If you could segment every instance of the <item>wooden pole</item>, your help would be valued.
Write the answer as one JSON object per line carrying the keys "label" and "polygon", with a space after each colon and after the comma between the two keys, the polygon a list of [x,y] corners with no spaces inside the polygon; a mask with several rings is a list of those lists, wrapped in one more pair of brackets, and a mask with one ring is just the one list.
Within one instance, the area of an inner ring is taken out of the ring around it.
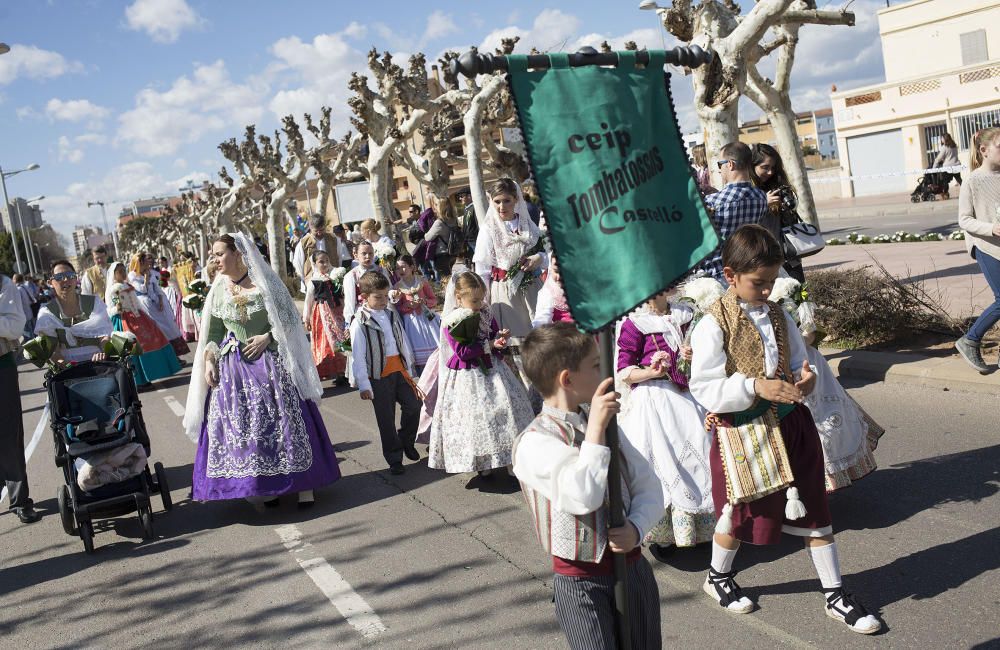
{"label": "wooden pole", "polygon": [[[621,488],[621,458],[619,446],[617,418],[612,416],[606,430],[606,443],[610,451],[610,458],[608,474],[608,489],[610,516],[610,527],[614,528],[624,526],[626,521]],[[630,636],[627,591],[626,556],[621,553],[613,553],[615,582],[614,590],[617,638],[619,650],[631,650],[632,646]],[[614,325],[599,332],[599,344],[601,371],[604,377],[614,377]]]}

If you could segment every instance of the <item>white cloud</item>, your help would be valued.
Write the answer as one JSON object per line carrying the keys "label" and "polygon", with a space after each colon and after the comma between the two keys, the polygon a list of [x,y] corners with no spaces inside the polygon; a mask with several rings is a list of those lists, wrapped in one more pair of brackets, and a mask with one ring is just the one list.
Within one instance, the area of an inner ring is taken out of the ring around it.
{"label": "white cloud", "polygon": [[254,123],[263,116],[262,100],[267,91],[267,87],[253,80],[240,84],[231,79],[223,61],[219,60],[209,65],[197,65],[191,77],[183,76],[175,80],[169,89],[163,92],[148,87],[138,93],[135,108],[120,115],[117,140],[129,144],[142,155],[174,155],[182,145],[197,142],[207,134],[227,128],[237,132],[247,124]]}
{"label": "white cloud", "polygon": [[155,41],[161,43],[172,43],[176,41],[184,30],[199,28],[205,21],[187,4],[186,0],[137,0],[125,9],[126,24],[129,29],[146,32]]}
{"label": "white cloud", "polygon": [[85,133],[74,138],[75,143],[86,144],[103,145],[107,142],[107,136],[101,133]]}
{"label": "white cloud", "polygon": [[60,136],[57,143],[58,149],[58,160],[73,163],[78,163],[83,159],[84,153],[82,149],[74,147],[67,136]]}
{"label": "white cloud", "polygon": [[45,114],[53,120],[76,122],[85,121],[92,123],[98,123],[104,120],[110,113],[109,109],[95,104],[85,99],[63,101],[57,98],[53,98],[46,103]]}
{"label": "white cloud", "polygon": [[418,43],[418,49],[424,48],[427,44],[440,39],[451,34],[460,33],[460,29],[451,16],[440,10],[436,10],[428,16],[425,30],[421,38]]}
{"label": "white cloud", "polygon": [[34,119],[39,118],[40,114],[31,106],[23,106],[16,109],[16,115],[19,120]]}
{"label": "white cloud", "polygon": [[366,70],[366,54],[349,44],[344,37],[355,30],[349,25],[345,31],[317,35],[309,43],[294,36],[280,39],[271,46],[270,50],[277,60],[270,70],[271,77],[282,81],[287,85],[276,92],[269,105],[270,110],[278,117],[290,114],[299,119],[303,113],[310,113],[316,116],[322,106],[334,107],[334,119],[338,128],[346,126],[350,110],[346,102],[351,93],[346,86],[352,72]]}
{"label": "white cloud", "polygon": [[8,53],[0,57],[0,85],[9,84],[19,78],[25,78],[36,80],[56,78],[65,74],[82,72],[84,68],[82,63],[74,61],[69,61],[59,53],[43,49],[30,45],[12,44]]}
{"label": "white cloud", "polygon": [[76,181],[69,184],[61,194],[49,196],[44,203],[45,221],[53,225],[56,230],[67,235],[71,234],[74,226],[80,224],[93,224],[104,228],[99,207],[87,208],[87,201],[105,201],[109,225],[113,225],[122,206],[134,200],[156,196],[176,195],[189,178],[197,184],[211,176],[203,172],[193,171],[179,178],[167,179],[147,161],[137,161],[119,165],[109,170],[101,177],[95,179]]}
{"label": "white cloud", "polygon": [[534,47],[541,51],[563,51],[567,43],[578,34],[581,24],[580,18],[556,9],[545,9],[537,15],[530,29],[524,29],[515,25],[497,29],[489,33],[482,41],[479,50],[483,52],[491,52],[500,46],[503,37],[521,36],[516,51],[527,53]]}

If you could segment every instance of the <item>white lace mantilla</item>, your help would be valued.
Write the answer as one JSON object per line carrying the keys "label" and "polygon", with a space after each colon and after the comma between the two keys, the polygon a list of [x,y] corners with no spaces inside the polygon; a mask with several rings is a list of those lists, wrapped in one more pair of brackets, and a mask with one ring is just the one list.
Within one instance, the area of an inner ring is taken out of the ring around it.
{"label": "white lace mantilla", "polygon": [[229,290],[218,291],[218,298],[212,303],[212,315],[224,321],[239,322],[246,322],[255,313],[266,310],[266,306],[262,295],[259,290],[244,291],[234,295]]}
{"label": "white lace mantilla", "polygon": [[[238,478],[283,475],[309,470],[313,460],[312,449],[299,400],[298,391],[276,353],[268,350],[265,354],[274,355],[274,363],[269,365],[267,385],[243,384],[236,394],[237,405],[234,413],[224,412],[221,407],[222,396],[217,394],[210,400],[207,428],[209,444],[206,473],[209,478]],[[216,434],[219,430],[223,435],[221,443]],[[247,453],[249,449],[257,449],[259,453]],[[288,428],[287,437],[282,425]]]}

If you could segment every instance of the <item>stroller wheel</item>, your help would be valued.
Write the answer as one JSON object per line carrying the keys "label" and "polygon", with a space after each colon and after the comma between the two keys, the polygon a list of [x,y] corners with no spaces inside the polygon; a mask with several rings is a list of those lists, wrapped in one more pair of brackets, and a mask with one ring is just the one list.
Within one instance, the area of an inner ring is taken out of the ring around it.
{"label": "stroller wheel", "polygon": [[170,511],[172,508],[172,499],[170,493],[169,485],[166,477],[165,470],[162,463],[156,462],[154,467],[157,483],[157,491],[159,492],[163,505],[165,511]]}
{"label": "stroller wheel", "polygon": [[153,526],[153,517],[150,505],[148,504],[139,507],[138,514],[143,531],[143,538],[147,540],[153,539],[154,535]]}
{"label": "stroller wheel", "polygon": [[75,519],[71,504],[69,486],[63,485],[57,489],[57,499],[61,521],[63,528],[67,535],[76,536],[80,533],[75,524]]}
{"label": "stroller wheel", "polygon": [[84,521],[80,523],[79,530],[79,534],[83,541],[86,554],[94,554],[93,531],[93,525],[91,521]]}

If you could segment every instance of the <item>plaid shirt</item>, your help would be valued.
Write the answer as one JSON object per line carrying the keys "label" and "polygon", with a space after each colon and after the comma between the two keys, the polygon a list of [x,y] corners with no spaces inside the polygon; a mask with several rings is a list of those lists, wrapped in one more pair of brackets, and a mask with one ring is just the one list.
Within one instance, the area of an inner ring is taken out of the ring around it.
{"label": "plaid shirt", "polygon": [[764,192],[754,187],[749,181],[728,183],[721,191],[707,196],[704,202],[713,209],[712,218],[719,231],[721,238],[720,246],[713,252],[711,258],[700,266],[700,270],[720,281],[723,280],[722,245],[740,226],[758,223],[767,213],[767,197]]}

